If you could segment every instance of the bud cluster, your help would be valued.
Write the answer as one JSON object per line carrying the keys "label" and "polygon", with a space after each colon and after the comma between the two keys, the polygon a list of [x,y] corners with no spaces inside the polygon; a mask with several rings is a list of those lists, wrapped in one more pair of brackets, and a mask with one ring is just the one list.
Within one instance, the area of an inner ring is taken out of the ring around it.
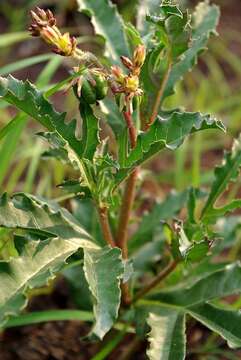
{"label": "bud cluster", "polygon": [[121,56],[121,60],[123,64],[129,71],[128,75],[125,75],[121,68],[119,66],[115,66],[111,67],[113,84],[112,89],[114,93],[124,93],[131,98],[136,95],[142,95],[142,91],[139,87],[139,78],[140,72],[145,60],[145,49],[144,45],[140,45],[135,49],[132,60],[125,56]]}
{"label": "bud cluster", "polygon": [[35,11],[30,12],[32,20],[32,24],[30,25],[29,30],[34,37],[40,37],[47,43],[53,46],[53,52],[63,56],[72,56],[75,52],[77,43],[75,38],[71,37],[69,33],[61,34],[61,33],[56,25],[56,20],[54,16],[50,10],[44,10],[37,7]]}

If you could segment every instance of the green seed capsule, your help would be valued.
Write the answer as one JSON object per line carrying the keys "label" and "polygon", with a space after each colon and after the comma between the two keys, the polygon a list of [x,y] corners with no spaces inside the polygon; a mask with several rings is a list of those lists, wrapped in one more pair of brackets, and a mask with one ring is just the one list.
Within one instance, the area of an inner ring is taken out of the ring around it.
{"label": "green seed capsule", "polygon": [[95,87],[96,97],[97,100],[101,100],[106,97],[108,90],[108,84],[104,76],[100,75],[96,75],[95,74],[94,79],[96,83]]}
{"label": "green seed capsule", "polygon": [[88,80],[84,80],[84,81],[81,88],[81,95],[84,100],[89,104],[94,104],[96,102],[97,98],[96,99],[96,94],[95,90]]}

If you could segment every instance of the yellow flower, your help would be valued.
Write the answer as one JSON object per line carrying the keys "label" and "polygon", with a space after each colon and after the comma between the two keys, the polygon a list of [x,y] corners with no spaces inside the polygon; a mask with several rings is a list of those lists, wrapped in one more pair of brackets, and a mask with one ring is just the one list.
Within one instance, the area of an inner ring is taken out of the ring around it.
{"label": "yellow flower", "polygon": [[138,76],[132,75],[128,75],[130,76],[126,76],[125,79],[124,87],[126,91],[130,93],[134,93],[138,90],[139,84],[139,80]]}

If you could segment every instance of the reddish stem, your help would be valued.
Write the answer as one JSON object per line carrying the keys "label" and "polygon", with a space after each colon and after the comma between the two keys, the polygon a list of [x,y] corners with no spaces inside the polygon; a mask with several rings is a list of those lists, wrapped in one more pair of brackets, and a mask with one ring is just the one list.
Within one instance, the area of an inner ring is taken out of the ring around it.
{"label": "reddish stem", "polygon": [[107,207],[99,207],[98,209],[99,217],[103,235],[105,240],[111,247],[115,247],[116,245],[114,240],[113,237],[109,223],[108,216],[108,211]]}
{"label": "reddish stem", "polygon": [[[128,226],[131,215],[132,207],[134,202],[135,194],[135,189],[136,181],[138,173],[138,168],[136,168],[130,175],[127,181],[124,192],[120,213],[119,222],[116,238],[117,245],[122,249],[122,254],[124,259],[128,259]],[[137,136],[135,128],[133,122],[130,109],[130,104],[128,99],[126,99],[127,103],[127,110],[123,113],[129,133],[131,148],[134,148],[136,145],[136,140]],[[131,302],[128,285],[127,283],[122,284],[123,303],[127,305]]]}
{"label": "reddish stem", "polygon": [[154,279],[153,278],[149,284],[148,284],[142,289],[137,293],[133,300],[133,302],[135,302],[151,291],[153,289],[175,269],[178,264],[178,262],[177,261],[173,261],[169,263],[166,268],[164,268]]}

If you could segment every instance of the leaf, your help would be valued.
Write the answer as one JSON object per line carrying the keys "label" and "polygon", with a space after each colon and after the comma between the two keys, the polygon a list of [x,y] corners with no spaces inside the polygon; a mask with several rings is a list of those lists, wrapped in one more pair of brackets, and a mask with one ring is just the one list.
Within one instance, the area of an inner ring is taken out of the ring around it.
{"label": "leaf", "polygon": [[148,336],[148,339],[150,343],[150,347],[147,351],[147,354],[150,360],[181,360],[185,359],[185,341],[186,343],[185,334],[185,316],[181,313],[175,310],[167,309],[159,307],[158,312],[153,313],[151,312],[147,320],[147,324],[150,326],[151,330]]}
{"label": "leaf", "polygon": [[172,67],[162,100],[168,96],[172,95],[174,92],[174,87],[177,81],[181,80],[185,73],[191,70],[194,65],[196,64],[198,55],[205,50],[206,45],[210,36],[215,33],[216,29],[219,19],[220,13],[219,8],[215,5],[209,5],[208,2],[203,2],[198,5],[194,14],[193,15],[193,19],[194,27],[192,35],[192,40],[191,47],[187,51],[183,53],[183,56],[179,62],[178,62]]}
{"label": "leaf", "polygon": [[11,63],[1,67],[0,71],[0,75],[3,76],[3,75],[7,75],[16,71],[18,71],[20,70],[36,64],[41,63],[54,58],[56,56],[52,53],[48,53],[50,54],[43,54],[26,58],[21,60],[19,60],[16,62]]}
{"label": "leaf", "polygon": [[16,115],[9,123],[2,127],[1,126],[0,133],[0,141],[6,136],[13,131],[18,127],[18,123],[20,120],[20,119],[19,115]]}
{"label": "leaf", "polygon": [[[80,247],[87,247],[86,252],[84,249],[84,272],[95,301],[94,311],[96,316],[96,324],[93,332],[102,338],[111,327],[118,314],[118,310],[120,303],[120,280],[124,275],[124,265],[121,258],[121,250],[117,248],[111,249],[107,247],[100,249],[92,242],[90,236],[82,228],[77,221],[66,209],[60,208],[57,204],[45,201],[40,198],[24,194],[15,194],[11,201],[4,194],[0,201],[0,226],[14,229],[19,228],[31,233],[36,233],[46,238],[47,236],[54,238],[35,242],[39,245],[33,249],[34,253],[39,253],[42,257],[42,248],[46,248],[57,236],[59,242],[66,241],[66,245],[70,241],[78,245],[75,251]],[[28,266],[28,260],[23,257],[21,264]],[[21,277],[22,270],[19,267],[18,271]],[[0,270],[2,265],[4,271],[4,264],[0,263]],[[28,255],[30,250],[26,250]],[[61,258],[60,264],[63,259]]]}
{"label": "leaf", "polygon": [[123,21],[116,8],[116,5],[112,4],[109,0],[102,1],[101,5],[95,0],[79,0],[77,1],[79,8],[79,10],[85,13],[92,18],[92,22],[97,33],[103,36],[106,40],[106,46],[108,54],[114,62],[121,64],[119,57],[123,55],[127,56],[129,55],[129,51],[124,29],[124,25]]}
{"label": "leaf", "polygon": [[179,147],[187,136],[195,132],[207,129],[218,129],[224,131],[224,127],[221,121],[217,120],[209,115],[204,115],[200,113],[183,112],[177,112],[175,111],[166,118],[158,117],[154,123],[152,124],[147,132],[138,134],[136,147],[132,150],[130,152],[125,162],[125,168],[121,168],[117,173],[116,178],[117,184],[124,180],[127,175],[137,166],[143,163],[163,149],[166,148],[173,150]]}
{"label": "leaf", "polygon": [[160,301],[180,307],[188,307],[201,304],[208,301],[215,299],[221,298],[229,295],[241,293],[241,264],[238,262],[233,264],[225,266],[224,269],[219,270],[213,273],[209,274],[196,282],[187,288],[183,287],[183,288],[171,291],[165,293],[160,291],[149,296],[150,299]]}
{"label": "leaf", "polygon": [[62,239],[58,238],[53,238],[55,239],[40,241],[31,241],[25,244],[25,247],[20,256],[16,258],[12,258],[9,262],[0,261],[0,280],[1,284],[0,301],[0,323],[2,327],[9,316],[17,315],[27,304],[26,294],[28,289],[35,287],[40,287],[46,284],[49,280],[53,278],[55,273],[60,270],[66,259],[81,247],[93,248],[97,247],[94,244],[87,240],[79,238]]}
{"label": "leaf", "polygon": [[[151,333],[154,332],[155,336],[152,340],[151,348],[153,357],[149,359],[166,359],[163,357],[154,357],[156,356],[160,356],[160,349],[169,350],[168,347],[161,348],[160,344],[163,340],[161,336],[162,332],[159,330],[163,329],[171,332],[173,324],[176,326],[177,322],[174,324],[175,317],[178,321],[182,316],[185,320],[185,315],[187,314],[194,318],[213,331],[217,333],[226,340],[230,348],[241,348],[241,341],[240,320],[241,312],[236,310],[230,310],[230,308],[222,308],[212,304],[206,303],[194,306],[187,307],[179,306],[175,309],[173,304],[171,305],[155,302],[156,303],[142,302],[138,307],[136,312],[137,322],[143,328],[145,319],[152,328]],[[185,323],[181,324],[179,322],[179,328],[175,327],[176,332],[172,333],[164,343],[172,346],[175,350],[179,340],[181,348],[185,345],[185,340],[183,332],[181,334],[181,325],[184,330]],[[165,328],[164,326],[165,322],[163,322],[163,317],[169,319]],[[153,322],[149,321],[151,317],[153,317]],[[174,355],[173,359],[180,359]],[[162,313],[162,317],[158,315]],[[181,350],[179,354],[183,354]]]}
{"label": "leaf", "polygon": [[163,2],[160,7],[158,15],[147,15],[147,20],[155,25],[155,32],[154,39],[155,45],[159,48],[159,52],[160,56],[165,57],[164,50],[170,57],[172,62],[176,62],[180,55],[188,49],[190,40],[191,31],[190,22],[190,18],[187,12],[182,12],[179,7],[175,4],[166,4]]}
{"label": "leaf", "polygon": [[225,207],[220,209],[218,208],[214,208],[215,203],[222,194],[226,189],[229,183],[235,181],[239,175],[239,171],[241,166],[241,136],[239,139],[235,140],[232,149],[230,153],[226,153],[224,157],[223,163],[215,169],[215,179],[212,185],[209,196],[205,204],[201,215],[201,219],[206,220],[213,217],[214,221],[216,217],[226,213],[226,212],[231,211],[240,206],[240,201],[232,202]]}
{"label": "leaf", "polygon": [[92,332],[102,339],[112,326],[118,315],[118,311],[120,304],[121,293],[120,288],[120,280],[124,274],[124,267],[121,258],[121,250],[117,248],[104,247],[101,251],[93,249],[84,250],[84,270],[87,281],[88,281],[90,290],[94,298],[95,305],[94,306],[94,310],[96,321]]}
{"label": "leaf", "polygon": [[91,312],[83,311],[79,310],[65,309],[59,309],[61,310],[56,310],[36,311],[20,315],[16,317],[10,318],[4,325],[4,329],[8,328],[22,326],[38,324],[40,323],[54,321],[66,321],[70,320],[75,321],[88,321],[93,322],[93,316]]}
{"label": "leaf", "polygon": [[52,157],[53,157],[62,161],[65,163],[69,163],[70,161],[69,162],[68,152],[66,148],[66,142],[59,136],[57,132],[40,132],[36,134],[48,142],[51,146],[51,149],[45,151],[40,155],[45,158]]}
{"label": "leaf", "polygon": [[67,125],[64,122],[66,114],[56,112],[53,108],[51,104],[46,100],[42,93],[35,88],[29,81],[24,82],[18,80],[11,76],[9,76],[6,78],[0,77],[0,95],[4,100],[20,109],[39,122],[50,131],[57,130],[60,136],[69,142],[70,146],[75,150],[78,155],[79,151],[79,141],[75,137],[75,123],[73,122]]}
{"label": "leaf", "polygon": [[241,347],[241,325],[240,327],[241,319],[241,311],[223,309],[215,306],[211,304],[205,304],[198,306],[189,308],[188,313],[193,317],[199,321],[213,331],[214,331],[224,338],[228,343],[229,347],[236,348]]}
{"label": "leaf", "polygon": [[100,143],[99,134],[99,123],[96,117],[94,116],[93,111],[90,105],[85,102],[81,102],[80,105],[79,110],[80,108],[80,114],[83,122],[82,127],[82,147],[81,151],[82,157],[87,159],[92,160],[95,153],[97,147]]}
{"label": "leaf", "polygon": [[204,240],[197,243],[193,243],[188,249],[185,255],[185,259],[188,261],[193,262],[198,262],[205,258],[206,257],[209,250],[209,245],[207,241]]}
{"label": "leaf", "polygon": [[20,32],[15,32],[5,33],[0,35],[0,48],[7,47],[8,47],[18,42],[20,42],[29,38],[29,33],[26,31],[18,31]]}
{"label": "leaf", "polygon": [[78,222],[66,209],[62,208],[57,205],[23,193],[19,193],[14,195],[10,200],[5,193],[0,199],[0,226],[13,229],[17,228],[22,229],[32,233],[36,233],[46,237],[59,237],[64,239],[77,238],[91,239],[87,232],[82,228]]}
{"label": "leaf", "polygon": [[129,23],[125,23],[125,31],[126,35],[129,45],[130,49],[131,47],[132,52],[134,52],[134,49],[139,45],[143,44],[143,42],[139,32],[138,31],[132,23],[128,22]]}
{"label": "leaf", "polygon": [[[137,303],[136,318],[136,322],[143,327],[143,323],[148,317],[149,313],[159,314],[160,311],[165,316],[170,312],[174,314],[190,315],[212,330],[216,332],[221,336],[228,341],[228,345],[233,348],[236,347],[241,347],[240,311],[235,311],[225,307],[221,308],[209,303],[212,300],[235,294],[241,293],[241,263],[236,263],[231,265],[214,266],[211,272],[209,271],[204,275],[202,271],[199,278],[191,276],[191,281],[178,282],[175,289],[158,291],[147,296],[148,300],[143,299]],[[156,332],[156,344],[161,341],[158,337],[163,322],[159,326],[159,333]],[[167,323],[173,323],[170,319]],[[156,330],[158,327],[156,324]]]}
{"label": "leaf", "polygon": [[16,116],[9,124],[11,124],[9,128],[4,127],[3,132],[3,136],[7,135],[0,149],[1,166],[0,177],[0,186],[2,186],[3,181],[4,183],[5,178],[8,173],[11,162],[14,157],[14,154],[16,150],[18,142],[25,127],[27,122],[27,115],[21,113],[17,115]]}
{"label": "leaf", "polygon": [[[7,78],[0,77],[0,97],[9,103],[13,105],[35,119],[51,132],[56,132],[62,140],[62,145],[64,145],[68,153],[69,158],[76,161],[84,156],[92,155],[94,146],[98,143],[97,130],[98,121],[94,116],[90,109],[83,111],[84,133],[85,137],[81,140],[76,138],[76,119],[68,123],[65,122],[66,114],[55,111],[51,103],[44,97],[43,93],[37,90],[35,86],[28,81],[24,82],[16,79],[9,75]],[[93,142],[90,151],[86,151],[86,134]],[[84,123],[88,120],[88,125]],[[91,119],[91,127],[89,124]],[[97,137],[94,139],[94,134]]]}
{"label": "leaf", "polygon": [[141,0],[137,1],[139,2],[137,10],[136,23],[137,21],[137,28],[141,33],[143,36],[148,35],[149,31],[150,25],[151,24],[146,21],[146,15],[148,14],[152,14],[157,12],[160,6],[160,0]]}
{"label": "leaf", "polygon": [[184,205],[187,199],[188,191],[184,191],[180,193],[174,192],[170,193],[164,201],[160,203],[155,204],[152,210],[146,215],[142,216],[142,220],[139,226],[137,231],[130,240],[130,252],[137,248],[140,248],[143,244],[152,240],[155,230],[161,222],[169,219],[175,216],[181,209]]}

